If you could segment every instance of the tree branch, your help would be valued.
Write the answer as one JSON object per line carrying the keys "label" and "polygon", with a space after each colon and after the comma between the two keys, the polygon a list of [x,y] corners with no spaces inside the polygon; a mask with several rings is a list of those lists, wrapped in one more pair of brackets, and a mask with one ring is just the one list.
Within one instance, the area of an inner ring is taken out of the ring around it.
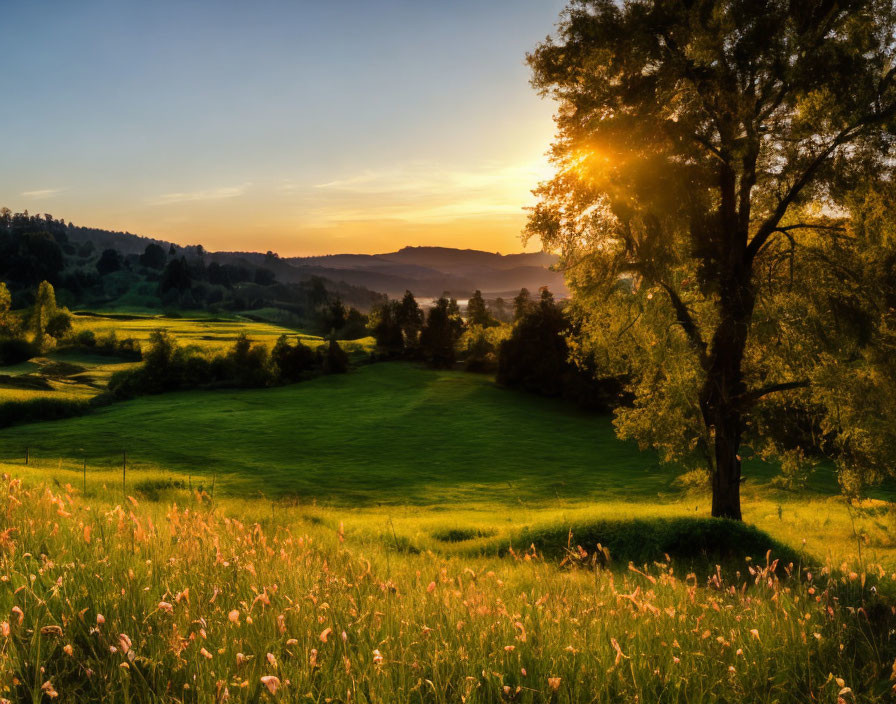
{"label": "tree branch", "polygon": [[826,225],[806,223],[799,223],[781,227],[776,227],[773,231],[782,233],[797,229],[812,229],[836,231],[845,231],[846,228],[842,226]]}
{"label": "tree branch", "polygon": [[672,287],[664,283],[660,282],[661,287],[666,291],[675,310],[677,321],[684,331],[691,345],[699,356],[701,367],[706,369],[708,363],[707,352],[707,345],[701,335],[698,327],[690,312],[677,293]]}
{"label": "tree branch", "polygon": [[896,103],[891,103],[889,106],[859,120],[854,124],[844,128],[831,140],[830,144],[815,156],[802,173],[793,183],[774,211],[760,226],[756,234],[749,243],[746,253],[747,263],[752,261],[770,236],[779,228],[779,224],[785,215],[788,209],[804,188],[812,179],[817,171],[837,148],[847,143],[866,126],[882,121],[896,112]]}
{"label": "tree branch", "polygon": [[756,390],[745,392],[741,397],[741,399],[751,404],[769,394],[779,392],[801,388],[806,388],[810,386],[810,382],[807,380],[784,382],[768,385]]}

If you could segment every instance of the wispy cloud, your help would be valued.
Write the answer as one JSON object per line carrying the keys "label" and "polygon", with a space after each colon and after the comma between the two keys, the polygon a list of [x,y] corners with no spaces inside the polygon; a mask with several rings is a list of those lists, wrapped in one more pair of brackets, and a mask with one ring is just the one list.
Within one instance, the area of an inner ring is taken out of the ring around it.
{"label": "wispy cloud", "polygon": [[154,202],[159,205],[173,204],[185,202],[204,201],[209,201],[227,199],[238,197],[244,195],[252,184],[250,183],[245,183],[235,186],[231,186],[187,192],[176,192],[164,194],[157,197]]}
{"label": "wispy cloud", "polygon": [[52,188],[47,188],[45,189],[40,189],[21,192],[22,197],[36,199],[43,199],[48,198],[66,189]]}
{"label": "wispy cloud", "polygon": [[520,163],[484,163],[473,169],[451,169],[427,162],[414,162],[378,170],[368,169],[347,177],[316,184],[315,189],[322,195],[314,214],[324,221],[359,221],[377,218],[422,222],[442,222],[470,217],[520,215],[524,206],[531,203],[531,189],[549,174],[547,164],[542,162]]}
{"label": "wispy cloud", "polygon": [[522,164],[485,163],[474,169],[448,169],[429,162],[414,162],[378,170],[369,169],[347,177],[317,184],[315,188],[360,193],[416,193],[422,195],[438,195],[498,188],[502,190],[516,187],[531,188],[535,182],[546,175],[546,164],[538,162]]}

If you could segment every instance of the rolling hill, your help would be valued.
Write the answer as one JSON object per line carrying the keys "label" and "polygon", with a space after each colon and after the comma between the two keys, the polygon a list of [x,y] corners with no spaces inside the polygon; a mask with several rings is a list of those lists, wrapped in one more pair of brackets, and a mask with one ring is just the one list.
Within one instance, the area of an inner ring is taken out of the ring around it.
{"label": "rolling hill", "polygon": [[289,263],[299,271],[372,289],[394,296],[400,295],[407,289],[420,296],[437,296],[446,291],[460,298],[465,298],[477,288],[487,295],[500,296],[514,295],[522,286],[534,291],[545,285],[561,298],[567,294],[562,273],[549,269],[558,259],[549,253],[525,253],[505,255],[476,250],[435,247],[405,247],[395,252],[372,255],[342,254],[287,259]]}

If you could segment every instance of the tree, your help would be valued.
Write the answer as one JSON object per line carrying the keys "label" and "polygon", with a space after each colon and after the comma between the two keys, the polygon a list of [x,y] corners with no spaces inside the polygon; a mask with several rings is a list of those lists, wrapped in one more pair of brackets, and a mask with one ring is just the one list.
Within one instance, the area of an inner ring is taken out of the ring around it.
{"label": "tree", "polygon": [[417,348],[420,340],[420,336],[424,321],[424,314],[413,295],[410,291],[406,291],[396,311],[396,320],[401,329],[404,341],[404,347],[406,351],[412,351]]}
{"label": "tree", "polygon": [[47,328],[51,320],[57,311],[57,307],[54,288],[49,282],[44,281],[39,284],[30,318],[30,326],[34,333],[34,343],[39,348],[43,346],[45,334],[49,334]]}
{"label": "tree", "polygon": [[110,248],[103,251],[100,258],[97,263],[96,267],[98,272],[101,276],[105,276],[111,273],[118,271],[122,268],[122,258],[120,253],[114,249]]}
{"label": "tree", "polygon": [[494,324],[494,320],[487,309],[485,301],[480,290],[476,290],[468,302],[467,309],[467,316],[469,324],[484,327],[488,327]]}
{"label": "tree", "polygon": [[341,299],[337,297],[321,308],[318,313],[319,319],[319,328],[326,334],[341,330],[346,325],[348,312]]}
{"label": "tree", "polygon": [[525,316],[532,308],[531,295],[527,288],[523,287],[518,294],[513,300],[514,304],[513,313],[513,321],[516,322]]}
{"label": "tree", "polygon": [[502,342],[499,348],[497,381],[501,384],[548,396],[561,396],[574,369],[571,361],[566,337],[571,331],[571,324],[551,298],[543,297],[539,304],[532,306],[516,323],[510,338]]}
{"label": "tree", "polygon": [[164,295],[170,290],[174,290],[182,292],[190,289],[192,283],[188,266],[184,257],[178,257],[170,260],[165,268],[161,278],[159,289],[160,295]]}
{"label": "tree", "polygon": [[508,322],[507,311],[507,306],[505,300],[501,297],[497,297],[494,303],[493,316],[500,322]]}
{"label": "tree", "polygon": [[399,353],[403,351],[404,339],[400,323],[398,321],[399,314],[398,310],[400,305],[399,301],[388,301],[372,311],[370,322],[370,329],[379,347],[383,347],[390,352]]}
{"label": "tree", "polygon": [[[602,362],[631,374],[635,404],[617,415],[619,432],[660,448],[667,458],[697,458],[711,474],[713,515],[739,519],[742,442],[779,449],[757,421],[768,404],[787,402],[820,414],[815,420],[838,444],[844,458],[856,456],[856,435],[842,425],[863,418],[829,413],[838,375],[842,384],[849,353],[870,365],[876,357],[867,350],[886,336],[880,309],[834,280],[844,264],[862,264],[875,244],[853,224],[860,220],[862,184],[888,182],[896,92],[893,47],[894,8],[892,2],[867,0],[749,3],[742,0],[648,1],[575,0],[568,5],[555,32],[528,57],[535,87],[559,101],[552,158],[557,174],[537,188],[539,202],[530,215],[527,233],[540,237],[546,249],[560,250],[582,323],[581,347],[600,351]],[[847,310],[866,310],[865,342]],[[821,305],[831,293],[845,305]]]}
{"label": "tree", "polygon": [[11,311],[12,301],[11,295],[7,286],[4,282],[0,282],[0,337],[15,337],[16,325]]}
{"label": "tree", "polygon": [[428,312],[425,324],[420,335],[420,348],[427,363],[436,368],[451,368],[454,364],[456,356],[456,346],[463,329],[463,323],[456,300],[450,299],[443,295]]}
{"label": "tree", "polygon": [[143,254],[140,257],[140,264],[148,268],[159,270],[164,268],[167,261],[167,257],[163,248],[159,245],[155,243],[149,243],[146,247]]}

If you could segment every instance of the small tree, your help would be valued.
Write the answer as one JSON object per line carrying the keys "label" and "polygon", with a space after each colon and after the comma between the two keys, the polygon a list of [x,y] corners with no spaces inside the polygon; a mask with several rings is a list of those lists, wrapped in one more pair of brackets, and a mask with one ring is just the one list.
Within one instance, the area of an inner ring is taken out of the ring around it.
{"label": "small tree", "polygon": [[421,351],[428,364],[437,368],[452,368],[456,358],[456,346],[463,329],[463,323],[456,300],[442,296],[428,312],[425,324],[420,336],[420,345]]}
{"label": "small tree", "polygon": [[476,290],[468,302],[467,309],[467,318],[470,325],[484,327],[488,327],[494,324],[494,320],[488,310],[484,299],[480,290]]}
{"label": "small tree", "polygon": [[493,316],[500,322],[509,322],[506,301],[501,297],[497,297],[494,303]]}
{"label": "small tree", "polygon": [[105,276],[111,273],[118,271],[122,268],[122,259],[121,255],[117,250],[109,248],[103,251],[97,263],[96,267],[98,272],[101,276]]}
{"label": "small tree", "polygon": [[532,310],[533,306],[530,293],[527,288],[523,287],[513,301],[513,322],[516,322],[524,317],[528,312]]}
{"label": "small tree", "polygon": [[139,256],[141,265],[151,269],[160,270],[164,268],[167,261],[167,257],[164,249],[159,245],[155,243],[149,243],[146,247],[143,254]]}
{"label": "small tree", "polygon": [[72,326],[71,315],[67,310],[61,309],[57,309],[50,317],[46,325],[45,330],[46,334],[58,340],[62,338],[72,331]]}
{"label": "small tree", "polygon": [[569,359],[570,355],[567,341],[572,325],[550,296],[543,296],[539,304],[532,306],[515,324],[510,338],[501,343],[499,350],[497,381],[501,384],[518,388],[548,396],[562,395],[573,367]]}
{"label": "small tree", "polygon": [[30,327],[34,334],[34,342],[37,347],[42,347],[45,341],[45,335],[48,334],[47,327],[57,310],[54,287],[48,281],[42,281],[38,288],[30,318]]}
{"label": "small tree", "polygon": [[401,353],[404,348],[404,338],[399,319],[399,301],[388,301],[372,311],[370,319],[370,328],[378,346],[384,348],[392,353]]}
{"label": "small tree", "polygon": [[12,304],[12,300],[11,295],[7,286],[4,282],[0,282],[0,337],[16,337],[18,333],[18,324],[11,310]]}
{"label": "small tree", "polygon": [[281,383],[290,383],[298,381],[304,373],[315,366],[316,358],[313,350],[305,345],[299,340],[292,346],[285,334],[278,339],[271,353],[271,362],[276,379]]}
{"label": "small tree", "polygon": [[410,291],[406,291],[396,311],[396,319],[401,329],[404,340],[404,347],[406,351],[412,351],[417,348],[420,342],[420,336],[424,320],[424,314],[417,302],[414,296]]}

